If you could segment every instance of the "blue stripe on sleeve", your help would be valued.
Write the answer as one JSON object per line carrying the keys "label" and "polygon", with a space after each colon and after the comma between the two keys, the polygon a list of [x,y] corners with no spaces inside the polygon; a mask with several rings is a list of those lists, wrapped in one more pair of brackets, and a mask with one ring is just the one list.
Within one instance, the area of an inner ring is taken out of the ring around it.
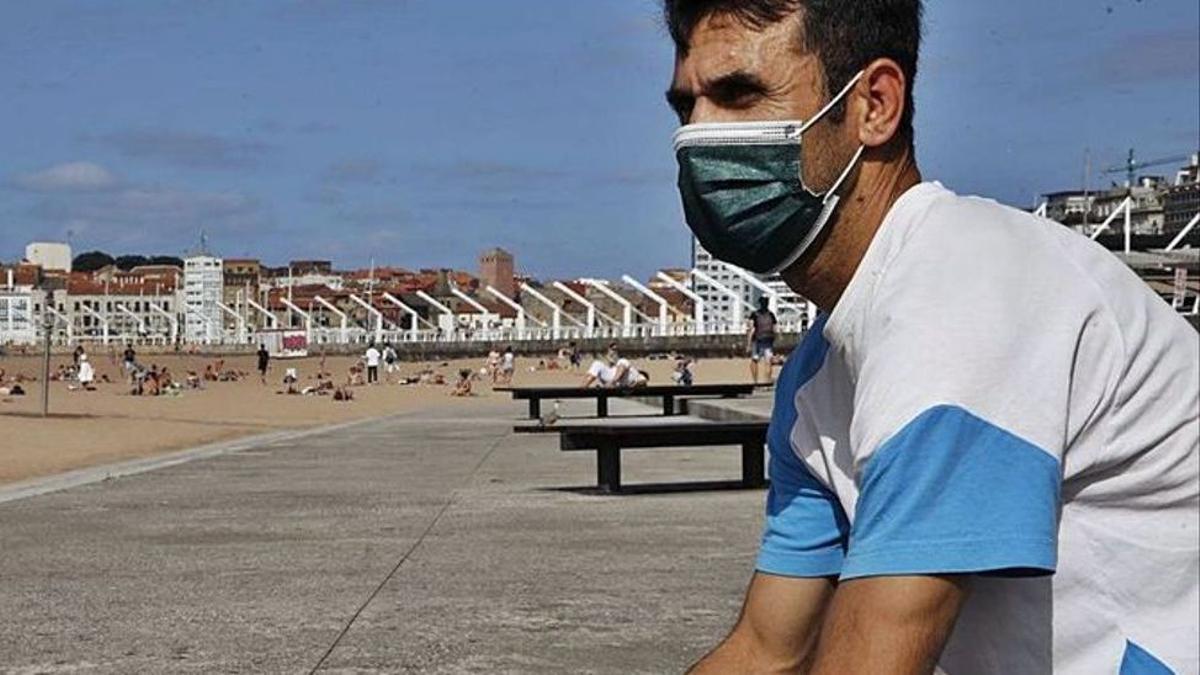
{"label": "blue stripe on sleeve", "polygon": [[1153,655],[1135,643],[1127,640],[1126,647],[1120,667],[1119,675],[1173,675],[1173,671]]}
{"label": "blue stripe on sleeve", "polygon": [[861,472],[859,498],[842,579],[888,575],[986,572],[1015,575],[1053,573],[1057,559],[1057,528],[1062,477],[1057,459],[1040,448],[956,406],[942,405],[925,410],[878,449]]}
{"label": "blue stripe on sleeve", "polygon": [[829,347],[821,334],[822,319],[817,322],[794,353],[789,358],[778,378],[773,414],[768,433],[771,485],[767,499],[765,528],[756,567],[761,572],[783,576],[804,577],[835,576],[841,572],[849,524],[835,496],[812,476],[804,464],[794,453],[789,438],[796,420],[795,395],[800,388],[815,376],[823,364]]}

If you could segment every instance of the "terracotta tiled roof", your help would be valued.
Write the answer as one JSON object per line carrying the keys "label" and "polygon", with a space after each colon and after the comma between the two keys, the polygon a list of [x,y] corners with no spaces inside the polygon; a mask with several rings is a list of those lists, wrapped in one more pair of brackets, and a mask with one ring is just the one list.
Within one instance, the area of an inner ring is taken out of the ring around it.
{"label": "terracotta tiled roof", "polygon": [[122,296],[151,296],[165,294],[162,284],[149,282],[135,283],[107,283],[72,277],[67,284],[67,291],[69,295],[99,295]]}

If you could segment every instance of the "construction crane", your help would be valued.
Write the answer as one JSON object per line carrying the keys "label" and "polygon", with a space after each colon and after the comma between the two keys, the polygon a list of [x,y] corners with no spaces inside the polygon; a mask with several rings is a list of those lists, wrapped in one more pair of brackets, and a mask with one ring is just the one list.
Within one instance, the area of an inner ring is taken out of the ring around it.
{"label": "construction crane", "polygon": [[1136,177],[1136,173],[1146,168],[1189,161],[1192,156],[1186,155],[1168,157],[1145,161],[1136,161],[1134,149],[1130,148],[1128,152],[1127,161],[1123,164],[1104,169],[1104,174],[1126,173],[1126,187],[1132,187]]}

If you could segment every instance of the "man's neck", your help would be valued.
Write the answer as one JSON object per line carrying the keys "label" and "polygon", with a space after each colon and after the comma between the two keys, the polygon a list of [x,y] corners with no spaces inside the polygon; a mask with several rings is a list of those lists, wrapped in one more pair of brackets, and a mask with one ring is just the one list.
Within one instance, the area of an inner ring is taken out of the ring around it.
{"label": "man's neck", "polygon": [[851,193],[841,200],[824,240],[814,252],[801,258],[796,264],[782,273],[783,280],[798,294],[813,301],[824,312],[831,312],[851,280],[876,233],[892,206],[904,192],[922,180],[910,147],[883,162],[865,161]]}

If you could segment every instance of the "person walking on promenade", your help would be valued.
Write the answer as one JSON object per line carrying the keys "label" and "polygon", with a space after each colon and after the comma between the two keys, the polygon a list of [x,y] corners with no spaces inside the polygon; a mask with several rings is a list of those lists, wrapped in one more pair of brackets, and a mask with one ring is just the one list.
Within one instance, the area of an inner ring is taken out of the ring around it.
{"label": "person walking on promenade", "polygon": [[807,672],[822,675],[850,673],[1198,673],[1200,666],[1200,343],[1192,327],[1112,253],[1058,223],[984,199],[963,196],[923,177],[915,161],[913,95],[921,33],[921,0],[664,0],[665,22],[676,48],[668,99],[683,125],[673,137],[686,223],[712,256],[758,274],[779,273],[791,290],[815,303],[822,312],[779,374],[768,439],[771,478],[760,550],[742,610],[730,634],[692,668],[695,673]]}
{"label": "person walking on promenade", "polygon": [[515,353],[512,346],[507,346],[503,354],[501,360],[500,369],[501,373],[500,378],[500,383],[504,386],[512,386],[515,369]]}
{"label": "person walking on promenade", "polygon": [[749,322],[748,337],[748,350],[750,354],[750,370],[753,383],[759,384],[759,361],[765,361],[766,369],[764,383],[769,384],[773,381],[773,368],[774,346],[777,320],[774,313],[769,310],[769,300],[765,296],[759,298],[757,308],[752,314]]}
{"label": "person walking on promenade", "polygon": [[122,367],[128,381],[132,384],[134,376],[137,370],[136,353],[131,344],[126,344],[122,357]]}
{"label": "person walking on promenade", "polygon": [[366,368],[366,383],[372,385],[378,383],[378,374],[381,357],[381,353],[372,341],[369,345],[364,355],[364,360]]}
{"label": "person walking on promenade", "polygon": [[385,343],[382,355],[385,366],[385,384],[393,384],[396,374],[399,370],[399,356],[394,346],[389,343]]}
{"label": "person walking on promenade", "polygon": [[260,375],[261,384],[265,386],[267,382],[266,376],[269,368],[270,354],[265,345],[261,343],[257,353],[257,369]]}

